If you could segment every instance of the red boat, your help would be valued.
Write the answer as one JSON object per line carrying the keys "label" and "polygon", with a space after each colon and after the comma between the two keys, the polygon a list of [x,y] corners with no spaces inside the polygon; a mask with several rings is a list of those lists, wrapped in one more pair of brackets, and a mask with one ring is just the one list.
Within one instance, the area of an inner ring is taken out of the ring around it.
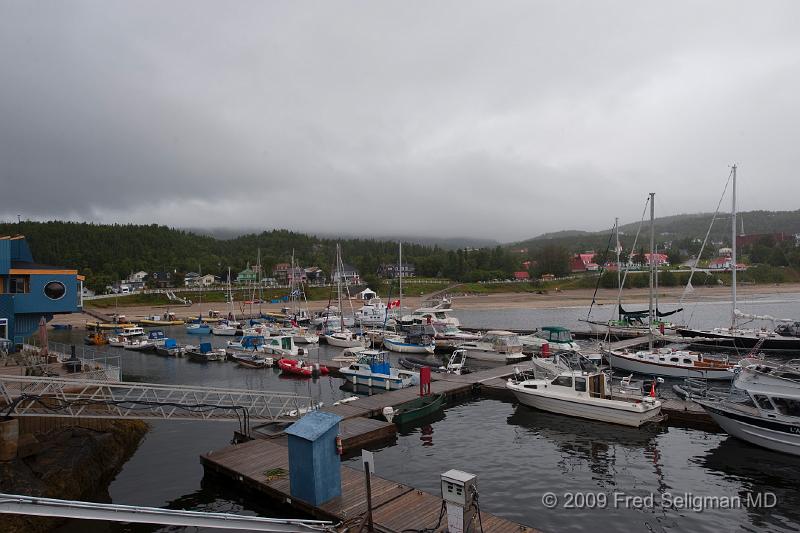
{"label": "red boat", "polygon": [[[308,377],[313,376],[314,367],[305,361],[294,360],[294,359],[281,358],[277,363],[279,368],[285,373]],[[320,375],[326,375],[330,372],[326,366],[320,365],[319,370]]]}

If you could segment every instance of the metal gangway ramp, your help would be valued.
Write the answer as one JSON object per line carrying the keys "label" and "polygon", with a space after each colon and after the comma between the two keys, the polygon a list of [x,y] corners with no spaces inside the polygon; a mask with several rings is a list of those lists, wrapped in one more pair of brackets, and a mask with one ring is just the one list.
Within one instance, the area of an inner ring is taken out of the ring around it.
{"label": "metal gangway ramp", "polygon": [[310,397],[284,392],[146,383],[101,381],[55,377],[15,376],[0,375],[0,416],[31,416],[121,419],[237,421],[244,432],[249,433],[250,422],[291,422],[319,406]]}

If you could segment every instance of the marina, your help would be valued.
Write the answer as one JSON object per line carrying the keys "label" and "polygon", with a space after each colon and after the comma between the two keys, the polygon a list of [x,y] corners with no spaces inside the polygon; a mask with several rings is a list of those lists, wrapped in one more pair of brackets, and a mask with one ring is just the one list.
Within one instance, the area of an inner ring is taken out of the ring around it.
{"label": "marina", "polygon": [[63,1],[52,10],[18,1],[5,2],[1,11],[0,158],[0,427],[0,533],[211,533],[224,530],[287,533],[721,533],[795,533],[800,531],[800,213],[800,153],[793,142],[800,118],[799,4],[585,2],[353,3],[243,2],[232,6],[182,0],[160,3]]}

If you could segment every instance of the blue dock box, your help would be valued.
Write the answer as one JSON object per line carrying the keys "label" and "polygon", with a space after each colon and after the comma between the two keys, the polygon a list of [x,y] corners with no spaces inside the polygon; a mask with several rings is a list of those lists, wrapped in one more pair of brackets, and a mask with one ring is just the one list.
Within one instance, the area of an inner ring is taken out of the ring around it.
{"label": "blue dock box", "polygon": [[341,495],[341,466],[340,459],[336,452],[336,438],[341,417],[332,413],[313,411],[285,430],[288,440],[290,490],[291,496],[315,505],[319,505]]}

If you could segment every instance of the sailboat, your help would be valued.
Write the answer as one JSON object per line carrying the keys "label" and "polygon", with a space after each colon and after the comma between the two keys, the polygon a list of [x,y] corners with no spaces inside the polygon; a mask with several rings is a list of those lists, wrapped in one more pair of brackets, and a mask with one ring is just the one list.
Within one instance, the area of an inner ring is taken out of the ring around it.
{"label": "sailboat", "polygon": [[769,319],[773,317],[761,317],[743,314],[737,308],[737,216],[736,191],[737,165],[732,165],[732,217],[731,236],[732,240],[731,253],[731,293],[732,301],[730,326],[726,328],[716,328],[709,330],[700,330],[689,328],[678,328],[677,333],[684,337],[693,338],[691,346],[720,348],[751,350],[757,347],[760,350],[776,353],[793,353],[800,350],[800,337],[781,334],[783,330],[773,331],[765,328],[757,329],[743,329],[738,326],[738,317],[754,319],[765,318]]}
{"label": "sailboat", "polygon": [[338,271],[337,280],[337,291],[339,320],[338,321],[338,331],[327,331],[322,336],[329,345],[345,348],[358,347],[365,347],[366,343],[363,336],[355,333],[344,327],[344,318],[342,314],[342,281],[344,270],[343,262],[341,256],[341,249],[338,243],[337,248],[336,271]]}
{"label": "sailboat", "polygon": [[[652,325],[659,329],[662,334],[674,334],[677,326],[664,319],[669,316],[681,312],[682,308],[667,312],[661,312],[656,299],[655,316],[650,316],[649,310],[633,311],[624,309],[622,305],[622,289],[624,281],[620,267],[620,257],[622,248],[619,237],[619,220],[615,217],[614,231],[616,243],[615,247],[617,271],[617,279],[618,293],[615,313],[616,317],[604,322],[590,319],[588,315],[584,321],[588,323],[592,332],[599,335],[604,334],[617,337],[633,337],[649,334]],[[656,264],[654,280],[657,292],[658,268]],[[651,250],[651,263],[656,252]],[[631,265],[632,256],[628,261],[628,266]],[[637,245],[634,241],[633,249]],[[627,266],[625,276],[627,278]]]}
{"label": "sailboat", "polygon": [[733,379],[734,375],[733,371],[734,365],[728,362],[706,357],[697,352],[667,348],[654,348],[654,337],[652,327],[654,315],[654,288],[656,275],[654,211],[655,193],[650,193],[650,238],[651,258],[649,262],[650,269],[648,323],[651,325],[648,332],[648,349],[636,351],[622,350],[608,350],[603,353],[612,368],[637,373],[656,376],[729,380]]}
{"label": "sailboat", "polygon": [[233,302],[233,296],[231,284],[231,271],[229,267],[228,272],[228,291],[227,298],[229,306],[229,320],[223,321],[212,327],[211,331],[214,335],[225,336],[236,336],[239,331],[240,324],[235,321],[235,312]]}
{"label": "sailboat", "polygon": [[[411,326],[406,333],[393,335],[386,335],[383,339],[383,344],[388,350],[403,353],[423,353],[432,354],[435,350],[435,336],[436,332],[432,325],[428,324]],[[399,265],[398,263],[400,293],[399,297],[400,313],[402,317],[402,241],[399,245]]]}

